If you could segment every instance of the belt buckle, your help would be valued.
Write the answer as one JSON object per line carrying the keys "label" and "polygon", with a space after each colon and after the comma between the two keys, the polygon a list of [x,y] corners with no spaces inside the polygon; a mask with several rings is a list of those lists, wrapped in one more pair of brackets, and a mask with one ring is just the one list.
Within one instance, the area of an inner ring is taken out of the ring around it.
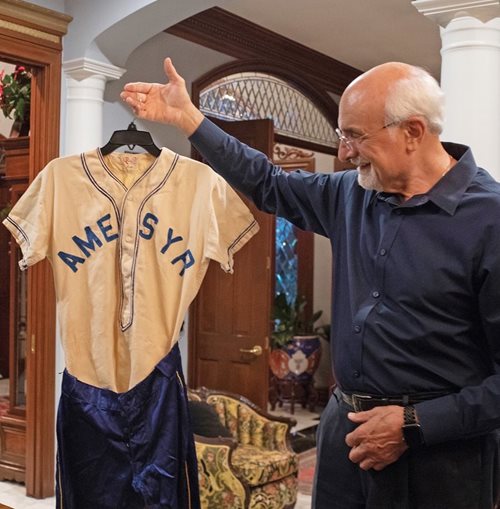
{"label": "belt buckle", "polygon": [[354,394],[354,392],[351,396],[354,410],[356,413],[362,411],[364,411],[361,403],[374,399],[370,396],[366,395]]}

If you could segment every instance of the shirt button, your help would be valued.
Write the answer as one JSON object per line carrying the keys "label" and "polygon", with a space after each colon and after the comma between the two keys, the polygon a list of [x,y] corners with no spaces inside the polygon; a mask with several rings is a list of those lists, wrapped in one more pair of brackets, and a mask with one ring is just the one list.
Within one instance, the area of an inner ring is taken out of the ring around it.
{"label": "shirt button", "polygon": [[360,377],[360,372],[358,371],[354,371],[353,373],[353,377],[358,378]]}
{"label": "shirt button", "polygon": [[356,333],[360,333],[361,331],[361,327],[359,325],[355,325],[357,326],[354,326],[354,332]]}
{"label": "shirt button", "polygon": [[385,256],[387,252],[386,249],[381,249],[380,251],[380,255],[383,256]]}
{"label": "shirt button", "polygon": [[380,293],[378,291],[374,291],[373,290],[372,295],[374,298],[378,298],[380,297]]}

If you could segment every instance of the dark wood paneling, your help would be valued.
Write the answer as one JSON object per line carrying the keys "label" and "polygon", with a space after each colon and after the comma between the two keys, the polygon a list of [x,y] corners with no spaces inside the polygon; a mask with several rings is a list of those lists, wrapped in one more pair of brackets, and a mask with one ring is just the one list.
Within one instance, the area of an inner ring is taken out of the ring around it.
{"label": "dark wood paneling", "polygon": [[25,474],[26,442],[25,438],[26,432],[26,423],[24,418],[13,416],[3,416],[0,420],[1,424],[0,431],[0,476],[4,479],[20,482],[24,481]]}
{"label": "dark wood paneling", "polygon": [[258,58],[287,67],[296,73],[313,80],[324,90],[337,94],[341,94],[347,85],[355,78],[361,74],[359,70],[289,39],[218,7],[214,7],[199,13],[176,24],[166,29],[165,32],[232,56],[239,59],[249,59]]}

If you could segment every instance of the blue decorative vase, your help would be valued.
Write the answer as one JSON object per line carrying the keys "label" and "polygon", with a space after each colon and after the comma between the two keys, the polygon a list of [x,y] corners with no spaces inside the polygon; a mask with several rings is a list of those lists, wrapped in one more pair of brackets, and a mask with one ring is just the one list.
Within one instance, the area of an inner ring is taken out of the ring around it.
{"label": "blue decorative vase", "polygon": [[294,336],[291,341],[281,348],[271,352],[270,364],[271,370],[278,379],[286,379],[297,380],[305,382],[311,380],[319,364],[321,353],[321,344],[319,336],[315,335],[307,336]]}

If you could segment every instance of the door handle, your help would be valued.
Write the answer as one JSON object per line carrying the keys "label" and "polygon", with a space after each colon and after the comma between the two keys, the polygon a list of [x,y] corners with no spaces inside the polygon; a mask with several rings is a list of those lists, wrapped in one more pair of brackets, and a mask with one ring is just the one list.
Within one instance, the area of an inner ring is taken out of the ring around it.
{"label": "door handle", "polygon": [[256,356],[260,356],[262,354],[263,350],[261,346],[260,345],[256,345],[249,349],[240,348],[240,352],[244,353],[248,353]]}

